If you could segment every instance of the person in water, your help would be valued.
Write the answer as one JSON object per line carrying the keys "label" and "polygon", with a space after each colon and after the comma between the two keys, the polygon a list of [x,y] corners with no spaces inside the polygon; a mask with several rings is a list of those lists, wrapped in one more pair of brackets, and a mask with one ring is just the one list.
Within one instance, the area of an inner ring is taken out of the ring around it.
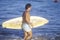
{"label": "person in water", "polygon": [[32,36],[32,31],[31,27],[33,26],[30,22],[30,16],[31,4],[28,3],[27,5],[26,3],[25,10],[23,13],[22,17],[23,21],[22,20],[23,24],[22,22],[22,28],[24,32],[24,40],[31,40]]}
{"label": "person in water", "polygon": [[58,0],[54,0],[54,2],[58,2]]}

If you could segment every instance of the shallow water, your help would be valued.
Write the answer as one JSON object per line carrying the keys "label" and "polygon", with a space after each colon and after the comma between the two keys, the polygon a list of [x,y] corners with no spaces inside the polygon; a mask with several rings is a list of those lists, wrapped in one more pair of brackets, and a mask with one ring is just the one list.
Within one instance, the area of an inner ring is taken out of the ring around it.
{"label": "shallow water", "polygon": [[[28,1],[27,0],[0,0],[0,38],[1,40],[8,40],[9,39],[9,40],[17,40],[17,39],[19,40],[23,38],[23,31],[22,30],[11,30],[11,29],[7,29],[6,28],[4,29],[4,28],[3,29],[1,24],[2,24],[2,22],[6,21],[7,20],[21,16],[24,10],[24,6],[25,6],[25,4],[30,3],[32,4],[31,16],[40,16],[43,17],[49,20],[49,23],[43,26],[31,30],[33,30],[33,37],[36,37],[32,39],[38,38],[38,40],[45,40],[44,38],[46,37],[46,40],[60,40],[60,0],[59,0],[59,2],[55,3],[53,2],[53,0],[28,0]],[[39,39],[40,38],[42,37],[43,39]],[[38,38],[38,37],[40,37]],[[43,37],[42,36],[43,36]]]}

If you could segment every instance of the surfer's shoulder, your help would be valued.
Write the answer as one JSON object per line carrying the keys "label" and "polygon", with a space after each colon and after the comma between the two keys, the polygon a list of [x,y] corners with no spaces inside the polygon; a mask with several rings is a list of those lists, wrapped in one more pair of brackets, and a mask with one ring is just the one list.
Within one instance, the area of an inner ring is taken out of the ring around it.
{"label": "surfer's shoulder", "polygon": [[29,11],[24,11],[24,13],[29,13]]}
{"label": "surfer's shoulder", "polygon": [[26,14],[28,12],[24,11],[23,14]]}
{"label": "surfer's shoulder", "polygon": [[23,17],[25,15],[28,15],[29,12],[28,11],[24,11],[23,13]]}

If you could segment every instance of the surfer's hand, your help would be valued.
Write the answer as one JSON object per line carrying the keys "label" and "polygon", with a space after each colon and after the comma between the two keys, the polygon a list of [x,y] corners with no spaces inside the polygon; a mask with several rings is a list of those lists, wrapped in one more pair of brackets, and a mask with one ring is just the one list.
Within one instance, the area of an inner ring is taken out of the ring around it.
{"label": "surfer's hand", "polygon": [[29,24],[33,27],[32,23]]}

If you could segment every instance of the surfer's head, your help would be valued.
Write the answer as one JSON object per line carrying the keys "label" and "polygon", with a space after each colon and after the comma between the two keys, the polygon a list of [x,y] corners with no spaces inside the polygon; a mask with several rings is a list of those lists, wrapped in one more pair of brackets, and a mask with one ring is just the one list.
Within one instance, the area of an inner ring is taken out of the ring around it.
{"label": "surfer's head", "polygon": [[26,4],[25,9],[25,10],[30,11],[31,9],[31,4],[30,3]]}

